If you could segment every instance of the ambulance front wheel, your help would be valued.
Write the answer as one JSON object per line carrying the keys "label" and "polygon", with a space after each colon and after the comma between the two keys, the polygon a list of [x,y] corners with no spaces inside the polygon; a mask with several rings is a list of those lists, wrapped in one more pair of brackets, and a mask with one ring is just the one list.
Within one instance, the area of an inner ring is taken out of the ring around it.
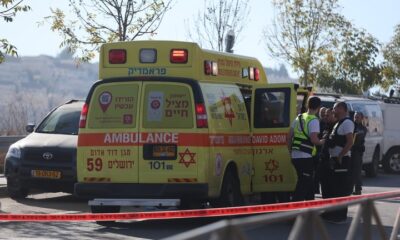
{"label": "ambulance front wheel", "polygon": [[231,168],[226,171],[223,181],[220,196],[218,199],[216,199],[214,203],[215,207],[230,207],[243,205],[244,200],[243,199],[240,188],[240,182],[235,171]]}

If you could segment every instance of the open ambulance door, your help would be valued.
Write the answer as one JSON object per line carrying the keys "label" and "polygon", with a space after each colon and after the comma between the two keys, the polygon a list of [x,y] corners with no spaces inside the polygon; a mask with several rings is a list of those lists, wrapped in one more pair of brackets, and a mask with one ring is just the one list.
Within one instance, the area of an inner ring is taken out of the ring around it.
{"label": "open ambulance door", "polygon": [[289,132],[291,124],[297,113],[297,95],[296,91],[298,86],[294,84],[270,84],[266,87],[258,88],[254,88],[252,94],[252,114],[251,118],[252,136],[252,144],[254,156],[253,161],[254,173],[252,181],[253,192],[286,192],[294,190],[297,180],[297,176],[294,167],[292,166],[291,159],[288,148]]}

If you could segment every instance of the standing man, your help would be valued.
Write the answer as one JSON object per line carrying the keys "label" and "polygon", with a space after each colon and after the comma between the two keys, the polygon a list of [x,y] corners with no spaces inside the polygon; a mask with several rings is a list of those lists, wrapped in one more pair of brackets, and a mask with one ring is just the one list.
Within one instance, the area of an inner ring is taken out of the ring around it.
{"label": "standing man", "polygon": [[318,137],[320,130],[319,121],[316,115],[319,111],[321,104],[320,98],[316,97],[310,97],[308,100],[308,111],[302,114],[299,114],[292,124],[289,139],[291,139],[289,147],[289,151],[291,151],[292,162],[296,170],[298,178],[296,188],[292,200],[295,201],[314,200],[314,161],[313,157],[316,153],[315,145],[319,146],[324,144],[324,140],[320,140]]}
{"label": "standing man", "polygon": [[363,124],[363,120],[364,116],[362,112],[355,112],[354,117],[355,130],[354,131],[354,142],[351,151],[352,173],[353,177],[354,190],[353,195],[361,195],[362,187],[361,173],[363,160],[362,160],[365,149],[365,138],[368,130]]}
{"label": "standing man", "polygon": [[[348,116],[347,104],[343,102],[339,102],[334,105],[333,112],[338,122],[334,126],[327,142],[329,156],[328,160],[329,172],[323,175],[325,179],[322,185],[324,189],[322,190],[323,194],[323,198],[331,198],[347,196],[351,194],[353,186],[353,179],[350,173],[351,162],[350,161],[350,152],[353,142],[354,123]],[[347,220],[347,206],[346,208],[324,213],[323,216],[326,220],[334,222],[343,222]]]}

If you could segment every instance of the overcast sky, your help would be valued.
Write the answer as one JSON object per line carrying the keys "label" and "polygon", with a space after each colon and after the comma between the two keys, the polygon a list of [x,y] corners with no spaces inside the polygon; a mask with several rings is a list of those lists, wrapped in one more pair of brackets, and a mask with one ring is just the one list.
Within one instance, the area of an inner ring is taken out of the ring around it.
{"label": "overcast sky", "polygon": [[[44,17],[50,15],[50,7],[54,8],[58,7],[64,10],[68,10],[68,0],[25,0],[24,3],[32,7],[32,11],[25,13],[20,13],[11,24],[0,20],[0,38],[6,38],[17,47],[20,56],[33,56],[42,54],[55,56],[61,51],[59,47],[61,39],[58,35],[50,30],[48,24],[39,26],[38,22],[43,21]],[[384,43],[389,41],[393,34],[394,26],[400,23],[400,0],[341,0],[340,3],[343,6],[342,13],[357,26],[365,29]],[[273,15],[272,0],[249,0],[249,5],[251,8],[249,19],[240,37],[241,41],[236,44],[234,49],[236,53],[255,57],[259,59],[264,66],[273,67],[277,67],[279,62],[271,58],[267,53],[265,45],[262,39],[262,32],[265,26],[270,24]],[[203,7],[203,0],[175,0],[175,4],[165,17],[154,39],[167,40],[189,40],[186,31],[184,19],[190,19],[195,16],[199,9]]]}

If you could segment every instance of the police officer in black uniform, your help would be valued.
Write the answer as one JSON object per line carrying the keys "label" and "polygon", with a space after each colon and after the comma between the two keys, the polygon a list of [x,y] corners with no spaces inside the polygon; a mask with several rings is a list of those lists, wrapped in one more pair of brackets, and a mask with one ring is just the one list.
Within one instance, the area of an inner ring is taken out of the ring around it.
{"label": "police officer in black uniform", "polygon": [[362,190],[362,184],[361,175],[363,158],[363,154],[365,150],[365,138],[368,130],[363,124],[363,120],[364,116],[362,112],[355,112],[354,117],[355,130],[354,131],[354,142],[351,151],[352,174],[353,178],[354,190],[353,195],[360,195]]}
{"label": "police officer in black uniform", "polygon": [[[339,102],[334,105],[334,113],[338,122],[335,125],[330,134],[325,147],[328,147],[328,152],[329,156],[323,159],[323,172],[321,181],[322,193],[323,198],[331,198],[347,196],[351,194],[353,186],[353,181],[350,170],[351,166],[350,152],[353,142],[354,123],[348,116],[347,105],[343,102]],[[338,222],[338,223],[346,221],[347,217],[347,206],[346,208],[328,212],[326,212],[322,215],[324,219],[334,222]]]}

